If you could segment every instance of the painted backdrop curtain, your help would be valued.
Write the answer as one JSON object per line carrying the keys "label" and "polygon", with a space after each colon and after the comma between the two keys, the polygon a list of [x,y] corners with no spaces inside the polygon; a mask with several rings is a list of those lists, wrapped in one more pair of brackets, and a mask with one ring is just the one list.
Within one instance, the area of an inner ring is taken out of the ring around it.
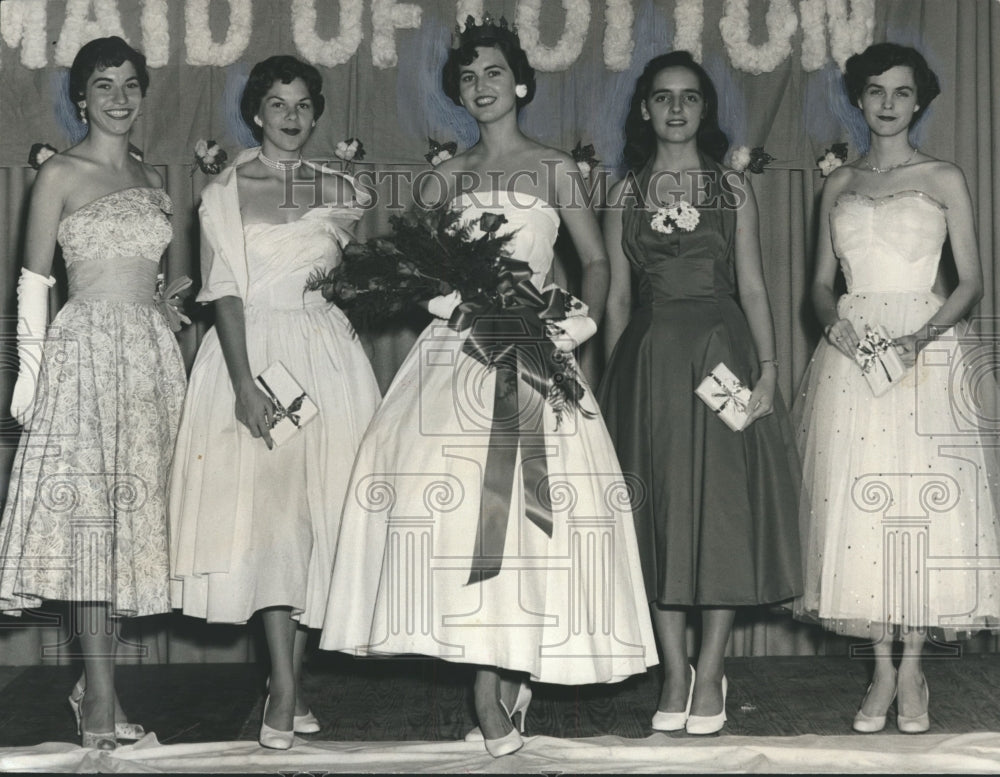
{"label": "painted backdrop curtain", "polygon": [[[801,30],[795,34],[792,55],[772,72],[754,76],[733,69],[717,30],[724,0],[704,0],[703,61],[720,87],[724,127],[736,143],[762,146],[778,160],[752,181],[760,204],[762,247],[777,336],[782,392],[790,399],[820,335],[807,296],[812,270],[818,196],[823,185],[814,160],[831,143],[846,139],[856,157],[862,135],[842,102],[836,65],[806,74],[799,63]],[[876,0],[873,39],[911,44],[923,51],[941,78],[943,91],[914,137],[927,152],[956,162],[966,174],[975,207],[987,291],[977,313],[988,319],[997,314],[1000,291],[994,260],[1000,241],[1000,102],[994,84],[1000,73],[1000,4],[992,0]],[[362,167],[373,181],[380,173],[427,170],[421,158],[426,137],[470,143],[469,129],[446,106],[418,111],[415,106],[440,99],[436,77],[457,3],[426,0],[421,29],[397,32],[400,66],[383,70],[372,67],[367,34],[356,56],[343,66],[322,69],[329,106],[311,150],[315,157],[330,159],[337,140],[356,135],[364,140],[372,163]],[[170,64],[153,71],[149,100],[163,103],[163,125],[144,125],[138,142],[161,171],[175,206],[175,238],[168,252],[171,274],[198,276],[197,196],[207,179],[188,164],[196,138],[217,137],[232,155],[242,137],[231,112],[251,63],[272,53],[293,52],[286,2],[254,0],[255,20],[251,44],[240,61],[225,68],[181,65],[183,42],[178,34],[171,38]],[[71,139],[67,121],[54,119],[53,91],[64,87],[64,70],[54,65],[29,71],[21,66],[4,29],[0,33],[0,135],[0,495],[4,494],[19,430],[6,413],[16,373],[14,337],[15,293],[32,172],[24,163],[31,143],[45,140],[63,149]],[[521,117],[528,132],[566,150],[579,140],[596,143],[598,156],[613,164],[620,150],[620,128],[636,74],[648,58],[672,47],[678,1],[637,0],[633,61],[629,70],[613,74],[601,64],[603,3],[592,3],[594,16],[580,59],[564,72],[539,73],[539,96]],[[130,621],[125,630],[124,661],[197,662],[253,660],[256,650],[251,628],[207,625],[177,614]],[[767,609],[741,613],[730,644],[731,655],[844,654],[848,642]],[[69,660],[57,620],[0,618],[0,663],[18,664]],[[369,336],[367,343],[381,386],[385,389],[416,336],[412,327]],[[382,204],[364,218],[360,237],[386,231],[390,209],[385,206],[391,182],[382,181]],[[195,324],[179,335],[188,367],[210,318],[206,311],[196,311]],[[564,24],[559,3],[544,3],[540,28],[555,37]],[[750,0],[753,40],[764,37],[765,0]],[[47,6],[55,37],[67,3],[38,1]],[[138,41],[137,21],[123,12],[123,24],[132,41]],[[517,2],[506,0],[489,6],[514,18]],[[969,645],[972,650],[995,650],[995,640],[983,637]],[[179,0],[169,3],[172,30],[180,24]],[[118,6],[138,12],[139,0],[121,0]],[[563,256],[565,274],[573,277],[573,257]],[[213,27],[222,3],[211,3]],[[802,14],[807,0],[791,4]],[[329,38],[336,25],[319,31]]]}

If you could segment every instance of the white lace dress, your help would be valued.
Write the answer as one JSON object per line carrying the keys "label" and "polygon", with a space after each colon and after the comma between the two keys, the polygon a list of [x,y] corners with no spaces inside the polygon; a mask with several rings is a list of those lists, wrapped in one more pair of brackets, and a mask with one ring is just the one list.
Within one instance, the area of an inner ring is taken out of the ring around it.
{"label": "white lace dress", "polygon": [[32,430],[23,434],[16,454],[0,532],[0,608],[8,612],[38,606],[42,599],[107,602],[113,614],[135,616],[169,611],[166,486],[185,388],[184,368],[179,348],[163,314],[153,300],[160,257],[172,237],[170,198],[160,189],[140,187],[112,192],[85,205],[61,221],[57,232],[69,275],[69,298],[48,329]]}

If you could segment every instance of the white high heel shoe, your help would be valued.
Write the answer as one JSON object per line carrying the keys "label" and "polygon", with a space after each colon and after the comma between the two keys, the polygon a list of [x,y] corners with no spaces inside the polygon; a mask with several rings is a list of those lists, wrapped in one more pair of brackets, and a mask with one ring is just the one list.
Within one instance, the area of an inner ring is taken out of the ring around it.
{"label": "white high heel shoe", "polygon": [[[318,733],[321,729],[321,725],[319,721],[309,708],[306,713],[302,715],[293,715],[293,732],[299,734],[309,734]],[[265,684],[266,689],[269,690],[269,676]]]}
{"label": "white high heel shoe", "polygon": [[861,706],[855,716],[852,725],[853,730],[860,733],[876,733],[882,731],[885,727],[888,709],[891,705],[896,696],[896,690],[893,691],[893,695],[888,704],[884,713],[880,715],[870,716],[863,712],[864,702],[868,697],[874,684],[870,682]]}
{"label": "white high heel shoe", "polygon": [[[517,696],[509,716],[514,723],[514,716],[520,713],[519,725],[515,723],[515,727],[523,734],[525,730],[525,722],[527,711],[532,699],[532,691],[530,686],[527,682],[522,682],[519,687]],[[480,728],[477,726],[471,730],[465,735],[464,740],[469,742],[476,741],[483,741],[484,737]]]}
{"label": "white high heel shoe", "polygon": [[266,700],[262,717],[262,721],[258,741],[265,748],[281,750],[286,750],[292,747],[294,740],[294,730],[290,730],[284,731],[275,729],[266,724],[265,720],[269,702],[269,695]]}
{"label": "white high heel shoe", "polygon": [[924,708],[924,712],[915,716],[904,716],[898,713],[898,704],[897,707],[897,728],[901,733],[914,734],[923,733],[929,730],[930,725],[929,712],[929,688],[926,681],[926,677],[924,677],[924,695],[925,699]]}
{"label": "white high heel shoe", "polygon": [[[510,732],[504,736],[497,739],[492,739],[484,738],[484,742],[486,750],[492,757],[497,758],[513,753],[520,749],[523,745],[523,739],[515,726]],[[500,704],[506,714],[510,717],[514,714],[508,711],[501,699]]]}
{"label": "white high heel shoe", "polygon": [[[142,725],[126,721],[120,722],[116,720],[113,739],[123,741],[138,741],[147,734]],[[67,700],[72,709],[77,723],[77,732],[79,736],[82,732],[81,718],[82,720],[81,705],[86,690],[77,680]]]}
{"label": "white high heel shoe", "polygon": [[715,733],[722,729],[727,719],[725,706],[728,687],[727,679],[723,675],[722,682],[722,694],[723,700],[722,711],[716,715],[708,716],[689,715],[685,727],[686,731],[690,734],[703,735]]}
{"label": "white high heel shoe", "polygon": [[691,673],[691,678],[685,710],[682,712],[666,712],[658,710],[654,714],[651,725],[654,730],[667,732],[684,729],[689,716],[693,695],[696,674],[694,668],[689,666]]}

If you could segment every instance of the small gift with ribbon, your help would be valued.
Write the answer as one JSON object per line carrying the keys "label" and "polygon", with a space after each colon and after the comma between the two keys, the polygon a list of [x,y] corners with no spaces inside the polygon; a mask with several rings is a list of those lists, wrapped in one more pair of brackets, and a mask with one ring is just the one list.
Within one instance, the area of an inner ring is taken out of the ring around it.
{"label": "small gift with ribbon", "polygon": [[311,420],[318,415],[318,408],[280,360],[270,365],[255,378],[261,388],[271,399],[274,405],[274,416],[270,435],[275,445],[281,445],[290,439]]}
{"label": "small gift with ribbon", "polygon": [[745,425],[749,414],[749,403],[751,391],[725,364],[720,362],[699,385],[695,390],[696,395],[703,400],[724,423],[733,431],[741,431]]}
{"label": "small gift with ribbon", "polygon": [[866,326],[864,337],[860,340],[855,352],[855,359],[875,396],[880,396],[885,393],[905,375],[906,369],[894,347],[892,342],[880,324]]}

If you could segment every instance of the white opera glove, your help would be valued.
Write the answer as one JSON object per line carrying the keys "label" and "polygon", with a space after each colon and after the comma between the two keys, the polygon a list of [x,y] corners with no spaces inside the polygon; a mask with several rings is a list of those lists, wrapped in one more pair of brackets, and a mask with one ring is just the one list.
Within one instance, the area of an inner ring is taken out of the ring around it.
{"label": "white opera glove", "polygon": [[553,332],[549,337],[559,350],[566,352],[572,352],[589,339],[597,332],[597,323],[587,315],[574,315],[557,322],[550,322]]}
{"label": "white opera glove", "polygon": [[48,302],[49,290],[55,283],[55,278],[42,276],[22,267],[17,289],[18,309],[17,333],[19,368],[11,402],[11,415],[23,426],[27,427],[33,418],[38,374],[40,369],[44,342],[48,321]]}
{"label": "white opera glove", "polygon": [[456,290],[447,295],[440,295],[431,299],[427,303],[427,309],[431,314],[440,319],[449,320],[454,311],[462,302],[462,298],[460,292]]}

